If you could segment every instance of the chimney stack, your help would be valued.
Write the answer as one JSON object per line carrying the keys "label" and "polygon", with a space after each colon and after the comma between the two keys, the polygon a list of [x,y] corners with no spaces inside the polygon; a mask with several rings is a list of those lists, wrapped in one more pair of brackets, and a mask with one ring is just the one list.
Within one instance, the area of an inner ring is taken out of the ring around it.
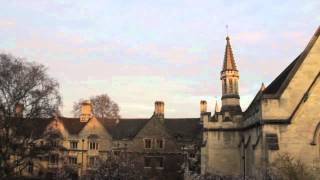
{"label": "chimney stack", "polygon": [[164,117],[164,102],[162,101],[156,101],[155,104],[155,109],[154,113],[155,115]]}
{"label": "chimney stack", "polygon": [[92,105],[90,101],[88,100],[86,100],[81,103],[80,112],[80,122],[88,122],[90,118],[92,118],[93,115],[92,110]]}
{"label": "chimney stack", "polygon": [[23,117],[24,105],[25,104],[17,103],[15,106],[15,116],[21,118]]}
{"label": "chimney stack", "polygon": [[200,111],[201,115],[202,113],[206,113],[207,111],[207,102],[205,100],[201,100],[200,103]]}

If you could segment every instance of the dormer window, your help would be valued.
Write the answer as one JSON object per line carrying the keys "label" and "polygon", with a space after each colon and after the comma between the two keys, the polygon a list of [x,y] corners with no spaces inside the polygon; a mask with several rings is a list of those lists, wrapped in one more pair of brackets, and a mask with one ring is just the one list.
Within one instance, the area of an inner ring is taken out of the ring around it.
{"label": "dormer window", "polygon": [[152,147],[152,139],[148,138],[145,138],[144,141],[144,148],[147,149],[151,149]]}

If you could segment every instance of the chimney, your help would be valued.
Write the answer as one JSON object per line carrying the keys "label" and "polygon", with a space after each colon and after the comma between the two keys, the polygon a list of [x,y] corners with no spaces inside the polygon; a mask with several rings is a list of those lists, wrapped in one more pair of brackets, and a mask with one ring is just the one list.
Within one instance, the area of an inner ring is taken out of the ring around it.
{"label": "chimney", "polygon": [[207,111],[207,102],[205,100],[201,100],[200,103],[200,111],[201,115],[202,113],[206,113]]}
{"label": "chimney", "polygon": [[93,116],[92,111],[92,105],[90,101],[88,100],[86,100],[81,103],[80,112],[80,122],[88,122],[92,117]]}
{"label": "chimney", "polygon": [[164,117],[164,102],[162,101],[156,101],[155,104],[155,109],[154,113],[157,117],[158,116]]}
{"label": "chimney", "polygon": [[15,106],[15,116],[21,118],[23,117],[24,105],[25,104],[17,103]]}

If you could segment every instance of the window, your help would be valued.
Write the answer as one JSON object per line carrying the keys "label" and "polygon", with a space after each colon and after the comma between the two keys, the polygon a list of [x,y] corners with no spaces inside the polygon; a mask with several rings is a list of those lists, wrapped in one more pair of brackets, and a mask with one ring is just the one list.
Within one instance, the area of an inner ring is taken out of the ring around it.
{"label": "window", "polygon": [[27,169],[28,173],[33,174],[33,162],[28,162],[28,166]]}
{"label": "window", "polygon": [[235,93],[238,94],[238,83],[236,79],[234,82]]}
{"label": "window", "polygon": [[224,94],[228,93],[227,92],[227,83],[225,78],[223,81],[224,82],[223,86],[224,90]]}
{"label": "window", "polygon": [[69,164],[74,165],[78,164],[77,163],[77,157],[76,156],[73,156],[69,157]]}
{"label": "window", "polygon": [[156,140],[157,148],[162,149],[164,148],[164,143],[163,139],[158,139]]}
{"label": "window", "polygon": [[96,142],[93,141],[89,142],[89,149],[92,150],[98,150],[98,148],[99,144]]}
{"label": "window", "polygon": [[233,93],[233,86],[232,79],[229,79],[229,89],[230,93]]}
{"label": "window", "polygon": [[152,147],[152,139],[144,139],[144,145],[145,149],[151,149]]}
{"label": "window", "polygon": [[149,168],[150,167],[151,169],[151,159],[152,161],[151,157],[145,157],[144,160],[144,167]]}
{"label": "window", "polygon": [[70,149],[77,149],[78,142],[76,141],[70,141]]}
{"label": "window", "polygon": [[89,156],[88,166],[91,167],[95,167],[97,163],[97,157],[95,156],[91,156],[90,158]]}
{"label": "window", "polygon": [[266,140],[267,146],[269,150],[279,150],[278,138],[277,134],[272,133],[268,133],[267,135],[266,133]]}
{"label": "window", "polygon": [[155,161],[155,164],[157,168],[163,168],[164,166],[163,157],[154,157]]}
{"label": "window", "polygon": [[50,143],[52,143],[52,147],[58,147],[59,145],[59,140],[54,140]]}
{"label": "window", "polygon": [[118,150],[114,150],[113,152],[114,156],[120,156],[120,151]]}
{"label": "window", "polygon": [[147,168],[155,167],[158,168],[163,168],[164,166],[164,161],[163,157],[155,156],[151,156],[153,157],[144,157],[144,167]]}
{"label": "window", "polygon": [[53,164],[57,165],[59,160],[59,155],[57,154],[51,154],[49,157],[49,164]]}

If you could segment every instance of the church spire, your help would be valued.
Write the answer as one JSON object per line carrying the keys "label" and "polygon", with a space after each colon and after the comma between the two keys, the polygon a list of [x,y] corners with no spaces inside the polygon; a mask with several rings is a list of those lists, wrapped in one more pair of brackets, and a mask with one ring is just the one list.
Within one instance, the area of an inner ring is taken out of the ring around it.
{"label": "church spire", "polygon": [[239,74],[234,58],[232,50],[229,36],[227,36],[226,39],[226,47],[223,61],[223,65],[221,73],[221,77],[220,77],[222,85],[222,98],[221,96],[222,102],[221,111],[222,113],[227,112],[229,112],[233,114],[237,114],[242,112],[240,105],[240,100],[238,83],[239,79]]}
{"label": "church spire", "polygon": [[231,45],[229,36],[227,36],[226,39],[227,42],[226,45],[224,59],[224,61],[222,71],[232,70],[237,71],[237,69],[233,54]]}

